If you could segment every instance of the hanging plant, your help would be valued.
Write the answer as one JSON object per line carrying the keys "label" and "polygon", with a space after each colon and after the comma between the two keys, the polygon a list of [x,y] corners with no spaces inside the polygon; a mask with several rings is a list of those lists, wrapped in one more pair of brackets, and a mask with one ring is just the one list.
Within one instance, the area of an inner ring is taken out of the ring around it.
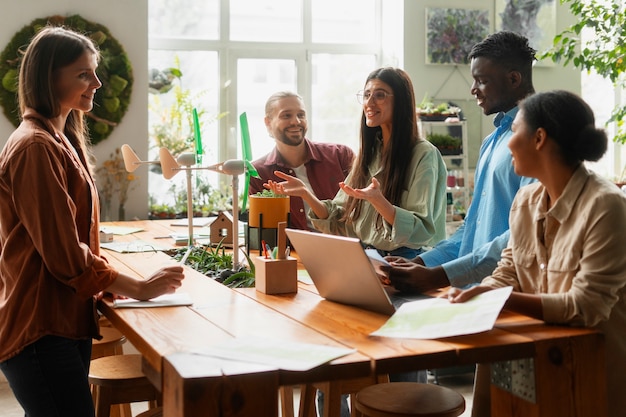
{"label": "hanging plant", "polygon": [[21,57],[33,36],[46,25],[62,26],[75,30],[88,36],[97,44],[101,54],[101,59],[98,67],[97,74],[103,85],[97,92],[94,99],[94,109],[87,114],[87,122],[90,133],[91,141],[94,145],[107,138],[122,119],[128,108],[132,91],[133,77],[131,64],[122,46],[111,34],[105,26],[91,22],[78,15],[74,15],[66,17],[58,15],[36,19],[16,33],[0,54],[0,77],[2,84],[0,91],[0,103],[7,118],[16,126],[20,123],[17,95],[17,82]]}

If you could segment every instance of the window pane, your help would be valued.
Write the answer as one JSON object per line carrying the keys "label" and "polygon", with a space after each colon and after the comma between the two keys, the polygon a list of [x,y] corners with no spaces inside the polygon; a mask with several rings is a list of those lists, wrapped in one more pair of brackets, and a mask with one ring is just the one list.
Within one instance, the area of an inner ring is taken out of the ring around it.
{"label": "window pane", "polygon": [[302,0],[230,0],[230,39],[238,41],[271,42],[298,42],[302,40]]}
{"label": "window pane", "polygon": [[149,0],[149,36],[166,37],[175,37],[209,39],[214,40],[219,38],[219,0]]}
{"label": "window pane", "polygon": [[[242,112],[246,112],[249,126],[253,160],[271,152],[274,146],[274,140],[269,137],[264,123],[265,111],[265,104],[270,95],[276,92],[285,90],[296,91],[297,86],[296,79],[296,66],[294,60],[265,59],[239,59],[237,65],[237,101],[238,105],[237,120]],[[238,154],[241,155],[241,149],[240,142],[237,143]],[[238,133],[237,140],[241,140]]]}
{"label": "window pane", "polygon": [[[218,124],[217,120],[219,92],[215,88],[219,85],[218,76],[218,57],[216,52],[204,51],[173,51],[149,50],[150,87],[149,104],[150,160],[158,160],[158,148],[164,146],[177,155],[185,145],[193,144],[192,109],[196,108],[199,115],[204,154],[203,165],[217,163],[218,148]],[[149,179],[149,194],[155,199],[157,204],[174,204],[177,192],[186,191],[185,174],[179,174],[170,180],[165,180],[158,170],[151,169]],[[183,76],[172,79],[168,92],[167,87],[161,88],[161,94],[156,89],[163,84],[160,80],[167,78],[168,68],[178,68]],[[218,182],[218,173],[202,172],[202,176],[215,187]],[[185,151],[193,150],[193,147],[187,147]]]}
{"label": "window pane", "polygon": [[311,2],[312,4],[312,42],[327,43],[374,43],[376,35],[376,27],[375,0],[315,0]]}
{"label": "window pane", "polygon": [[359,133],[362,108],[356,98],[356,93],[363,88],[368,74],[375,69],[375,59],[374,55],[322,54],[313,54],[312,61],[314,75],[312,89],[312,105],[309,129],[314,131],[312,139],[321,142],[333,142],[346,144],[356,151],[359,145]]}

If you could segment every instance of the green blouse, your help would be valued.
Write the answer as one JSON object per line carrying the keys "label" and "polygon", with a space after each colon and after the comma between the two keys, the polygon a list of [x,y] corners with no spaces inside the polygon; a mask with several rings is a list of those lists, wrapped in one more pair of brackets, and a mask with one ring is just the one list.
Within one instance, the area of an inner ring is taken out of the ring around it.
{"label": "green blouse", "polygon": [[[348,195],[340,189],[334,199],[323,201],[330,215],[325,219],[318,219],[310,209],[308,214],[311,218],[313,226],[318,230],[325,233],[359,238],[363,244],[385,251],[391,251],[401,247],[417,249],[426,246],[431,246],[445,238],[446,182],[446,169],[445,164],[438,150],[426,140],[420,140],[413,149],[412,168],[409,172],[408,188],[403,192],[400,205],[395,207],[395,221],[392,225],[383,220],[380,226],[376,226],[377,210],[365,200],[360,215],[354,222],[348,223],[342,220]],[[382,171],[380,149],[378,149],[377,156],[369,167],[370,175],[380,180]],[[351,175],[344,181],[349,184]]]}

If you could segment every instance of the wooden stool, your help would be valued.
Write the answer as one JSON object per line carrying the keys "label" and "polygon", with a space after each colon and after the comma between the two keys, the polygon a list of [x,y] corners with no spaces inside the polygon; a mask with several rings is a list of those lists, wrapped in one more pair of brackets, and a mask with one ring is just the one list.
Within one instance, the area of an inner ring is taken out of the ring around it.
{"label": "wooden stool", "polygon": [[[100,332],[103,337],[101,340],[94,339],[92,343],[92,349],[91,360],[97,359],[101,357],[113,355],[119,355],[123,354],[123,345],[126,341],[126,337],[116,329],[106,320],[102,318],[99,320]],[[131,405],[127,403],[114,406],[111,410],[111,417],[132,417]]]}
{"label": "wooden stool", "polygon": [[123,350],[122,346],[126,341],[126,337],[116,329],[112,327],[100,327],[100,333],[104,337],[100,340],[93,339],[92,348],[91,360],[97,359],[101,357],[113,355],[119,355],[123,354]]}
{"label": "wooden stool", "polygon": [[154,386],[150,383],[141,370],[141,355],[137,354],[115,355],[102,357],[91,361],[89,376],[89,381],[93,388],[94,403],[96,411],[96,417],[110,417],[111,405],[145,401],[149,401],[151,409],[157,406],[160,401],[160,394]]}
{"label": "wooden stool", "polygon": [[324,408],[320,413],[325,417],[341,417],[341,399],[342,395],[350,395],[351,411],[351,416],[357,416],[355,405],[355,394],[364,388],[376,384],[389,382],[388,375],[380,375],[375,377],[356,378],[343,380],[329,381],[308,384],[301,386],[300,405],[299,417],[316,417],[317,415],[315,406],[316,392],[318,390],[322,391],[324,395]]}
{"label": "wooden stool", "polygon": [[160,405],[159,407],[153,408],[139,414],[135,417],[162,417],[163,415],[163,409]]}
{"label": "wooden stool", "polygon": [[462,395],[455,391],[438,385],[413,382],[396,382],[373,385],[363,389],[357,393],[355,403],[357,411],[368,417],[457,417],[465,411],[465,401]]}
{"label": "wooden stool", "polygon": [[279,396],[281,407],[281,417],[294,417],[294,409],[293,402],[294,398],[293,386],[279,386]]}

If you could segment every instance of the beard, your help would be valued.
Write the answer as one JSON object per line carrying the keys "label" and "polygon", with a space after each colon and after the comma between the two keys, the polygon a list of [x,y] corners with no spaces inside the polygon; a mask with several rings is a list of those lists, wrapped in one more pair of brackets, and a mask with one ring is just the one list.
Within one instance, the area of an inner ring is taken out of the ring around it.
{"label": "beard", "polygon": [[306,130],[303,130],[297,134],[295,133],[288,133],[285,131],[280,132],[280,134],[276,135],[276,139],[286,145],[291,146],[299,146],[303,141],[305,136]]}

